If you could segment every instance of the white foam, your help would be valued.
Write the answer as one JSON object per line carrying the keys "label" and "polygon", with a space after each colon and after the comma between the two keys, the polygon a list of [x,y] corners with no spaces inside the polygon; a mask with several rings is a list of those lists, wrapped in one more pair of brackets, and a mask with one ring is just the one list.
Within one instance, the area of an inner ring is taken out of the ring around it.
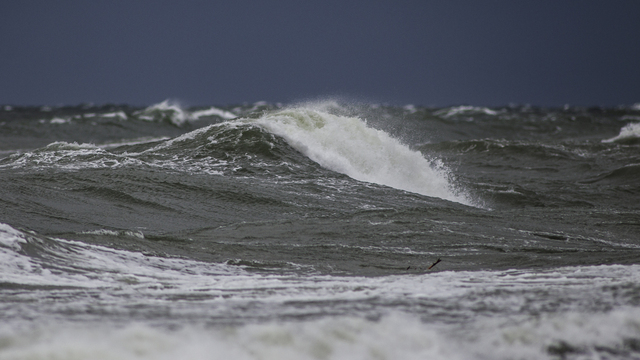
{"label": "white foam", "polygon": [[24,233],[4,223],[0,223],[0,283],[29,283],[32,278],[39,277],[43,274],[43,269],[39,264],[28,256],[21,253],[22,245],[27,243],[27,235]]}
{"label": "white foam", "polygon": [[57,141],[49,144],[41,150],[35,150],[38,151],[45,151],[68,150],[93,150],[98,148],[94,144],[88,143],[84,143],[72,142],[72,143],[61,141]]}
{"label": "white foam", "polygon": [[81,143],[54,142],[43,148],[28,152],[13,154],[8,157],[13,161],[0,166],[0,168],[17,168],[28,167],[34,170],[38,169],[55,168],[70,171],[76,171],[84,169],[116,168],[124,166],[140,166],[144,165],[155,166],[125,154],[114,154],[103,150],[109,146],[100,147],[93,144]]}
{"label": "white foam", "polygon": [[[169,100],[166,100],[160,103],[152,105],[143,110],[133,113],[139,119],[147,121],[160,121],[164,119],[168,119],[172,123],[177,126],[181,126],[188,122],[196,121],[202,117],[213,116],[217,116],[227,120],[238,117],[234,113],[214,107],[204,110],[196,111],[192,113],[184,109],[178,104]],[[126,114],[120,112],[115,114],[120,117],[123,115],[126,120]],[[106,113],[103,117],[108,117]]]}
{"label": "white foam", "polygon": [[165,141],[171,138],[164,136],[162,137],[144,137],[132,139],[129,139],[97,145],[97,147],[104,149],[113,148],[126,145],[138,145],[153,142]]}
{"label": "white foam", "polygon": [[237,117],[236,115],[230,112],[220,109],[213,107],[210,108],[210,109],[192,112],[191,114],[195,119],[199,119],[200,117],[211,116],[218,116],[224,119],[232,119]]}
{"label": "white foam", "polygon": [[5,359],[41,359],[64,358],[93,359],[244,359],[289,359],[293,360],[318,359],[401,359],[405,360],[438,358],[449,359],[462,359],[459,348],[451,347],[445,337],[439,334],[436,328],[425,327],[416,320],[403,315],[393,315],[378,321],[372,321],[359,318],[328,319],[296,323],[274,323],[218,328],[207,328],[191,326],[175,331],[169,331],[139,324],[133,324],[122,329],[102,325],[91,328],[72,326],[57,328],[40,327],[37,331],[28,332],[21,339],[11,335],[3,337],[8,345],[1,350]]}
{"label": "white foam", "polygon": [[[224,175],[220,168],[229,165],[227,161],[216,159],[212,157],[195,159],[174,157],[167,159],[154,159],[146,161],[139,159],[138,156],[170,146],[176,142],[187,141],[208,130],[208,126],[188,133],[173,139],[165,137],[159,138],[143,138],[120,142],[99,145],[58,142],[50,144],[43,148],[28,152],[20,153],[14,153],[9,155],[10,162],[0,165],[0,169],[5,168],[21,168],[28,167],[33,170],[52,168],[68,171],[76,171],[86,169],[118,168],[128,166],[140,167],[145,166],[194,174]],[[107,149],[125,145],[143,144],[149,142],[153,142],[167,140],[152,148],[138,153],[110,153]]]}
{"label": "white foam", "polygon": [[[11,320],[0,324],[0,359],[92,358],[97,359],[232,358],[237,359],[415,359],[434,358],[457,359],[482,358],[505,359],[545,359],[551,347],[564,342],[592,356],[600,346],[624,350],[624,340],[640,338],[640,310],[617,305],[635,301],[632,287],[640,281],[640,265],[572,267],[536,271],[526,270],[464,272],[447,271],[379,277],[352,277],[290,274],[270,275],[247,272],[242,267],[152,256],[73,241],[31,236],[0,222],[0,252],[0,282],[16,284],[71,287],[49,299],[49,291],[21,292],[20,300],[9,307],[16,314],[27,314],[24,321]],[[127,308],[137,314],[149,310],[149,323],[125,322],[125,327],[108,322],[118,315],[128,320]],[[97,307],[101,310],[97,320],[79,321],[58,316]],[[178,319],[178,330],[167,330],[153,326],[155,320],[163,321],[162,314],[167,314],[169,320]],[[206,327],[207,320],[221,319],[239,320],[245,325]],[[40,248],[40,256],[28,256],[19,250],[27,241]],[[323,315],[321,319],[287,322],[283,320],[312,314]],[[366,320],[358,309],[369,309],[382,317],[378,320]],[[259,322],[241,320],[253,316],[259,319],[279,319]],[[431,319],[444,313],[449,322],[441,322]],[[590,310],[594,306],[615,309],[609,312]],[[326,311],[346,312],[347,316],[326,315]],[[85,296],[91,290],[98,298]],[[113,234],[107,230],[96,234]]]}
{"label": "white foam", "polygon": [[141,111],[134,113],[139,119],[150,121],[154,121],[161,120],[165,118],[168,118],[170,122],[177,126],[183,126],[186,122],[194,120],[194,117],[188,112],[182,109],[180,105],[165,99],[162,103],[152,105]]}
{"label": "white foam", "polygon": [[[259,300],[264,303],[285,303],[293,301],[363,301],[369,299],[393,302],[403,299],[447,299],[457,301],[501,288],[511,290],[499,296],[504,312],[517,311],[522,294],[529,293],[541,304],[555,301],[554,297],[547,299],[547,293],[539,294],[539,290],[556,287],[556,291],[567,291],[587,298],[591,296],[600,297],[596,289],[640,281],[640,266],[610,266],[570,267],[533,272],[517,271],[438,272],[369,278],[314,275],[300,277],[295,274],[267,275],[245,272],[241,266],[208,263],[185,259],[150,256],[141,253],[116,249],[74,241],[30,236],[5,224],[0,224],[0,282],[35,285],[64,285],[102,289],[118,292],[129,291],[141,300],[147,297],[156,299],[159,294],[189,294],[195,289],[212,301],[218,301],[218,296],[224,294],[230,303]],[[86,233],[101,235],[128,236],[143,239],[144,233],[132,231],[97,230]],[[33,257],[20,252],[21,246],[29,241],[49,255]],[[123,275],[134,280],[136,287],[121,289]],[[55,275],[35,270],[53,266],[60,270]],[[225,311],[219,308],[205,311]],[[284,309],[285,312],[296,309]]]}
{"label": "white foam", "polygon": [[61,124],[70,123],[71,121],[71,119],[57,118],[57,117],[50,120],[51,125],[52,124]]}
{"label": "white foam", "polygon": [[283,137],[290,145],[327,169],[342,173],[359,180],[384,185],[416,193],[445,199],[465,204],[471,204],[470,200],[458,191],[449,180],[451,175],[440,160],[426,160],[421,153],[410,149],[384,132],[370,127],[363,120],[356,117],[340,116],[305,107],[301,107],[270,113],[254,121],[266,130]]}
{"label": "white foam", "polygon": [[[33,237],[28,239],[46,255],[39,257],[33,257],[20,252],[21,244],[28,243],[25,234],[5,224],[0,223],[0,244],[6,247],[0,247],[0,282],[28,285],[59,286],[72,286],[82,288],[96,288],[117,290],[123,282],[134,283],[141,288],[133,292],[145,289],[150,290],[177,287],[189,292],[194,286],[211,286],[217,280],[211,276],[223,276],[242,273],[242,268],[218,264],[208,264],[195,261],[147,256],[139,252],[132,252],[61,239],[45,239]],[[99,235],[121,235],[144,238],[142,232],[99,230],[91,233]],[[47,269],[56,268],[55,273]]]}
{"label": "white foam", "polygon": [[602,140],[603,143],[607,143],[616,142],[626,141],[636,139],[640,139],[640,123],[629,123],[620,130],[620,134],[615,137],[608,139]]}
{"label": "white foam", "polygon": [[14,250],[19,250],[20,248],[19,243],[27,243],[23,236],[21,232],[4,223],[0,223],[0,245],[11,248]]}
{"label": "white foam", "polygon": [[[0,326],[1,355],[3,359],[194,359],[293,359],[346,359],[350,360],[367,359],[409,360],[414,359],[547,359],[568,357],[577,359],[616,358],[633,358],[634,352],[629,352],[628,341],[640,337],[640,310],[631,308],[597,314],[573,313],[550,314],[527,319],[502,317],[484,318],[460,328],[448,324],[424,323],[414,316],[393,311],[376,321],[357,317],[328,318],[295,322],[277,322],[219,327],[206,327],[195,325],[185,325],[174,331],[137,323],[122,327],[99,324],[86,325],[70,324],[57,325],[42,323],[21,331]],[[563,356],[553,351],[562,351],[563,347],[576,349]]]}
{"label": "white foam", "polygon": [[416,105],[410,104],[403,106],[403,109],[407,111],[411,114],[415,113],[417,110],[415,106]]}
{"label": "white foam", "polygon": [[462,114],[483,114],[490,115],[494,116],[498,114],[498,112],[485,107],[463,106],[454,107],[447,109],[443,109],[433,113],[438,116],[442,116],[446,118]]}
{"label": "white foam", "polygon": [[[553,353],[560,358],[593,359],[612,358],[617,359],[636,358],[630,355],[638,355],[635,351],[629,352],[629,340],[636,341],[640,336],[640,309],[624,307],[609,312],[597,313],[568,312],[543,314],[532,318],[521,317],[509,320],[499,317],[480,320],[466,330],[477,335],[467,334],[466,346],[473,349],[473,358],[515,359],[529,359],[554,358]],[[638,347],[634,342],[631,347]]]}
{"label": "white foam", "polygon": [[101,114],[100,117],[107,118],[118,118],[122,120],[127,120],[128,117],[127,116],[123,111],[117,111],[119,112]]}

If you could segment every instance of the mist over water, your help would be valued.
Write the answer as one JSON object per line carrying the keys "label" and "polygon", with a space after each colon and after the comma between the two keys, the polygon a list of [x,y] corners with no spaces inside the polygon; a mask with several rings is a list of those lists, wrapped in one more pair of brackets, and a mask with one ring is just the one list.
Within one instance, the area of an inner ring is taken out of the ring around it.
{"label": "mist over water", "polygon": [[168,101],[142,108],[114,105],[66,107],[0,107],[0,359],[100,358],[109,359],[177,358],[300,359],[423,359],[429,357],[456,359],[626,359],[640,356],[639,240],[640,108],[562,108],[453,106],[444,108],[347,103],[333,100],[284,105],[264,103],[185,108]]}

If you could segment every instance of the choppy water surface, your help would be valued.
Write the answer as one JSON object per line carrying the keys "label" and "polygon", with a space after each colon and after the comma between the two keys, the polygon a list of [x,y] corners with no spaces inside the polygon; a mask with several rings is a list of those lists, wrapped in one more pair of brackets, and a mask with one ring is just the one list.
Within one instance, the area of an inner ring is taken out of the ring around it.
{"label": "choppy water surface", "polygon": [[90,358],[95,359],[228,359],[423,359],[429,356],[452,359],[542,359],[640,358],[640,105],[613,109],[567,107],[550,109],[521,106],[498,108],[459,106],[445,108],[399,107],[327,101],[292,105],[260,103],[236,106],[183,108],[168,101],[145,108],[111,105],[104,106],[0,108],[0,359]]}

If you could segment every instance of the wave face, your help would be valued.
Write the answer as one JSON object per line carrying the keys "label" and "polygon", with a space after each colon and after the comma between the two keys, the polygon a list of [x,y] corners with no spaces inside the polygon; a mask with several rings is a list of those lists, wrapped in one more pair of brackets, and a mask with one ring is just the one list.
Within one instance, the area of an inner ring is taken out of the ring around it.
{"label": "wave face", "polygon": [[453,106],[438,109],[320,101],[286,106],[262,102],[232,106],[186,107],[167,101],[143,108],[118,105],[63,107],[0,107],[0,359],[101,358],[112,359],[213,358],[378,359],[471,358],[513,359],[600,358],[624,359],[640,357],[639,266],[640,145],[636,136],[640,113],[637,106],[617,109]]}

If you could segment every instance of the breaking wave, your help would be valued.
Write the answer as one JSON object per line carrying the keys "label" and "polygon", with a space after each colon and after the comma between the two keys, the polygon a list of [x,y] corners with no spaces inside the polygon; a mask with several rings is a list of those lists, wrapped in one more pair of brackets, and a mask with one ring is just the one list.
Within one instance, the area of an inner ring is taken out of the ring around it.
{"label": "breaking wave", "polygon": [[368,126],[367,122],[357,117],[344,116],[302,107],[283,110],[267,114],[254,121],[256,124],[273,133],[284,138],[290,145],[325,168],[347,175],[357,180],[374,183],[424,195],[441,198],[469,205],[471,201],[451,181],[452,175],[439,159],[426,159],[420,152],[412,150],[385,132]]}

